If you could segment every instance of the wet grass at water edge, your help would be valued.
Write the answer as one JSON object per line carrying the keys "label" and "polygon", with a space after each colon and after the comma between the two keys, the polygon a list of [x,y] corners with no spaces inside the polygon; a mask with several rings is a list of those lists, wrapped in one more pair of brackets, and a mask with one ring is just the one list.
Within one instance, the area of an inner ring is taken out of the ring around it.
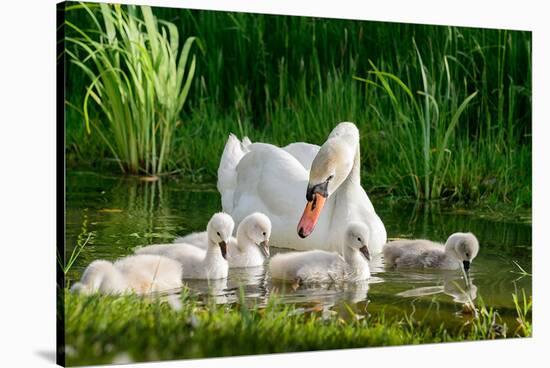
{"label": "wet grass at water edge", "polygon": [[531,298],[523,294],[513,296],[517,307],[517,322],[512,325],[502,321],[497,310],[483,306],[482,302],[478,302],[475,308],[464,313],[470,314],[459,327],[448,327],[444,324],[434,325],[427,320],[419,320],[407,315],[388,316],[382,312],[373,314],[352,311],[344,318],[338,314],[314,305],[303,307],[278,303],[277,298],[273,296],[265,306],[258,306],[253,303],[242,302],[231,305],[217,305],[209,302],[203,303],[184,289],[177,303],[162,302],[156,298],[94,296],[86,297],[65,292],[67,364],[74,365],[110,363],[123,358],[126,362],[290,352],[428,343],[484,340],[489,339],[531,336]]}

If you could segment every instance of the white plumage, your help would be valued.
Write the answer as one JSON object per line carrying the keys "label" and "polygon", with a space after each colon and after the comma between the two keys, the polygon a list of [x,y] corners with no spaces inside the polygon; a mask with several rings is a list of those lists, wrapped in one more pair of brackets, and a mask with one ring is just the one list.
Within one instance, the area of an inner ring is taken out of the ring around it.
{"label": "white plumage", "polygon": [[121,259],[113,263],[103,260],[97,260],[91,263],[85,270],[80,281],[76,283],[72,286],[71,291],[86,294],[90,294],[98,292],[105,294],[118,294],[134,292],[138,294],[145,294],[153,292],[161,292],[180,288],[182,286],[181,277],[181,265],[177,262],[168,258],[156,255],[133,255]]}
{"label": "white plumage", "polygon": [[317,283],[339,281],[356,281],[365,280],[370,277],[370,273],[368,261],[370,258],[368,247],[369,231],[366,225],[359,223],[353,223],[348,226],[345,235],[343,257],[338,253],[319,250],[300,252],[281,253],[274,256],[269,263],[269,269],[271,278],[298,282],[301,283]]}
{"label": "white plumage", "polygon": [[[228,244],[227,257],[229,268],[254,267],[263,265],[265,259],[269,257],[269,248],[268,244],[271,233],[271,223],[268,217],[261,213],[253,213],[243,219],[237,230],[237,237],[231,237]],[[181,242],[191,244],[204,249],[207,245],[207,235],[205,231],[199,233],[195,233],[176,239],[175,242]]]}
{"label": "white plumage", "polygon": [[155,254],[162,255],[180,262],[182,266],[182,277],[189,279],[215,279],[226,278],[228,274],[227,251],[227,245],[229,242],[233,231],[234,223],[231,217],[224,213],[217,213],[212,217],[207,226],[208,245],[206,249],[202,249],[194,245],[188,244],[157,244],[137,249],[135,254]]}
{"label": "white plumage", "polygon": [[463,266],[467,272],[471,263],[478,253],[479,249],[479,244],[477,238],[471,233],[453,233],[447,240],[445,245],[431,241],[422,239],[408,240],[399,240],[388,243],[384,245],[383,250],[384,259],[386,267],[405,268],[429,268],[455,270]]}
{"label": "white plumage", "polygon": [[[174,242],[172,243],[183,243],[190,244],[194,245],[203,249],[206,249],[208,245],[208,236],[206,231],[201,231],[203,232],[197,232],[186,235],[182,237],[178,237],[172,241]],[[231,236],[230,243],[233,238]]]}
{"label": "white plumage", "polygon": [[[341,252],[343,248],[342,241],[347,224],[351,222],[360,222],[366,224],[370,231],[369,245],[373,254],[379,253],[386,240],[386,233],[383,223],[377,215],[367,195],[360,184],[360,165],[359,132],[353,123],[340,123],[333,130],[324,144],[320,147],[303,143],[296,143],[280,148],[270,144],[258,143],[240,142],[234,135],[230,135],[221,157],[218,172],[218,189],[221,194],[223,210],[231,215],[238,225],[249,213],[258,212],[266,214],[272,222],[272,234],[270,242],[275,246],[300,250],[320,249]],[[307,190],[325,185],[327,188],[324,206],[319,202],[315,214],[300,233],[299,226],[304,224],[300,217],[306,205],[314,202],[306,201]]]}
{"label": "white plumage", "polygon": [[296,160],[300,162],[305,169],[309,171],[311,168],[312,163],[315,157],[319,153],[320,146],[312,144],[300,142],[295,142],[281,148],[292,155]]}

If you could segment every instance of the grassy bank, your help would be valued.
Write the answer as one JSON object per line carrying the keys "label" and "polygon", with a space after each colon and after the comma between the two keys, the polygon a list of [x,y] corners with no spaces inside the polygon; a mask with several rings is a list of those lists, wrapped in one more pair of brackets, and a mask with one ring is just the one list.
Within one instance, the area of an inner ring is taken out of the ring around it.
{"label": "grassy bank", "polygon": [[[196,53],[196,67],[185,105],[170,138],[170,151],[163,163],[164,172],[176,173],[191,181],[214,181],[219,158],[229,132],[280,145],[300,140],[320,144],[338,121],[354,121],[361,131],[363,184],[368,191],[391,196],[449,200],[470,203],[504,203],[511,207],[531,207],[531,34],[527,32],[373,22],[246,14],[159,8],[152,11],[159,19],[173,22],[182,40],[191,35],[201,41],[202,51]],[[78,109],[68,108],[67,125],[68,166],[73,167],[91,166],[96,169],[118,171],[117,162],[98,134],[87,134],[82,114],[77,111],[82,105],[90,79],[74,65],[68,65],[67,101]],[[68,19],[85,30],[95,26],[82,8],[66,12]],[[99,108],[90,106],[90,118],[98,127],[105,123],[105,117]]]}
{"label": "grassy bank", "polygon": [[118,359],[141,361],[208,357],[334,349],[491,339],[505,337],[522,337],[531,335],[530,312],[530,301],[521,297],[517,300],[518,318],[515,326],[507,326],[500,321],[498,312],[479,307],[478,317],[464,318],[464,324],[458,327],[433,326],[406,316],[386,317],[382,314],[359,315],[352,312],[347,318],[323,314],[321,310],[314,307],[305,311],[295,306],[278,304],[275,298],[265,307],[248,306],[244,303],[233,305],[201,305],[195,297],[183,292],[181,309],[175,310],[168,303],[131,296],[115,298],[109,297],[84,297],[72,294],[67,291],[65,296],[67,363],[73,365],[108,363]]}

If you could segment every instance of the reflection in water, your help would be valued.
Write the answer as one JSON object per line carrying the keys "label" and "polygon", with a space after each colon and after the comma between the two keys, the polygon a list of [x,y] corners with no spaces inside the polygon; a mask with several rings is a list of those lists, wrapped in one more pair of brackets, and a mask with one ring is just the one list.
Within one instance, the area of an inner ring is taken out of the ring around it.
{"label": "reflection in water", "polygon": [[[482,297],[486,306],[498,308],[502,316],[509,310],[509,317],[516,316],[511,294],[525,289],[526,294],[531,295],[531,277],[518,277],[516,261],[527,273],[531,273],[531,225],[522,223],[500,222],[460,213],[445,212],[442,208],[417,206],[400,203],[392,205],[373,197],[374,204],[387,229],[389,238],[426,238],[444,242],[448,234],[459,231],[471,231],[478,237],[482,250],[474,262],[470,274],[473,286],[467,289],[461,272],[422,271],[398,271],[384,268],[383,259],[380,255],[370,261],[372,279],[359,284],[302,285],[296,286],[272,281],[263,267],[244,269],[230,269],[228,279],[208,282],[204,280],[183,280],[204,302],[237,303],[242,297],[251,302],[265,304],[271,295],[275,295],[284,303],[294,303],[303,308],[317,308],[344,316],[351,310],[355,313],[364,313],[368,304],[369,312],[380,310],[401,316],[410,312],[413,300],[416,310],[437,300],[438,306],[437,312],[440,318],[456,320],[456,310],[469,300]],[[70,281],[79,279],[84,268],[94,259],[114,260],[132,253],[135,247],[157,243],[170,243],[175,237],[204,229],[211,215],[221,209],[219,195],[214,186],[189,185],[163,179],[157,182],[145,182],[129,178],[103,177],[96,174],[67,172],[66,253],[70,254],[76,244],[91,236],[66,278]],[[272,248],[273,255],[283,250]]]}
{"label": "reflection in water", "polygon": [[228,279],[208,280],[188,279],[183,281],[184,285],[188,286],[192,290],[196,291],[202,296],[204,301],[213,302],[217,304],[224,304],[231,303],[235,301],[231,293],[228,293]]}
{"label": "reflection in water", "polygon": [[334,305],[339,301],[345,301],[351,304],[366,300],[369,287],[369,281],[364,281],[353,283],[348,283],[344,282],[340,283],[320,284],[307,284],[299,285],[287,283],[279,280],[272,280],[271,286],[275,294],[282,298],[286,301],[292,303],[308,302],[309,303],[319,303],[329,307]]}
{"label": "reflection in water", "polygon": [[396,294],[402,297],[417,297],[428,296],[442,293],[452,297],[452,298],[455,303],[466,304],[471,304],[477,297],[477,286],[473,283],[473,279],[469,284],[464,283],[460,284],[460,280],[445,280],[443,285],[439,285],[415,288]]}

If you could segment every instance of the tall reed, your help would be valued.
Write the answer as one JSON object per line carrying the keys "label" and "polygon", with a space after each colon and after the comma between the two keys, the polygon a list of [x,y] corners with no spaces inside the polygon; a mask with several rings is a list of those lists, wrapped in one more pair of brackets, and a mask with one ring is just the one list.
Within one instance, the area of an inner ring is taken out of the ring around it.
{"label": "tall reed", "polygon": [[[180,113],[186,101],[195,71],[196,61],[194,54],[189,64],[190,49],[197,38],[189,36],[180,47],[178,28],[172,23],[156,19],[150,7],[127,6],[127,12],[119,5],[99,4],[101,13],[97,14],[90,5],[82,3],[77,7],[85,9],[96,28],[88,31],[67,20],[65,25],[74,31],[74,36],[67,37],[66,41],[77,47],[65,49],[71,60],[90,79],[81,105],[87,130],[90,134],[93,127],[117,160],[122,171],[134,174],[156,175],[163,172],[171,153],[175,131],[181,123]],[[96,121],[90,117],[90,106],[93,101],[100,113]]]}
{"label": "tall reed", "polygon": [[[472,100],[477,95],[477,91],[469,95],[462,101],[457,101],[457,94],[451,95],[449,91],[453,88],[448,59],[444,56],[441,62],[441,68],[434,73],[429,72],[423,62],[421,54],[413,40],[417,57],[418,68],[421,75],[422,89],[415,95],[407,85],[397,76],[388,72],[381,71],[371,62],[372,70],[368,73],[374,76],[378,83],[370,79],[355,77],[355,79],[368,83],[385,91],[390,98],[393,112],[393,119],[397,120],[396,124],[388,124],[389,135],[399,157],[403,159],[416,198],[434,199],[440,197],[444,179],[447,173],[453,154],[453,150],[449,149],[449,144],[463,112]],[[445,83],[442,87],[438,85],[438,81]],[[400,93],[394,92],[395,88],[401,89]]]}
{"label": "tall reed", "polygon": [[[205,52],[196,61],[196,75],[188,92],[193,98],[182,111],[179,117],[187,122],[176,131],[168,166],[170,171],[178,170],[189,180],[214,182],[219,158],[229,132],[276,144],[304,141],[320,144],[338,121],[355,121],[361,132],[363,186],[369,193],[378,192],[388,195],[432,199],[441,198],[474,203],[482,201],[507,203],[516,206],[531,206],[531,36],[530,32],[297,17],[161,8],[153,8],[155,16],[175,24],[181,34],[197,35]],[[83,142],[84,131],[81,124],[69,120],[69,153],[75,166],[79,163],[101,165],[106,154],[98,146],[96,136]],[[85,94],[78,89],[84,82],[79,74],[69,72],[70,103],[81,104]],[[78,24],[85,24],[81,10],[70,17]],[[90,115],[100,113],[91,108]],[[366,83],[352,77],[371,81]]]}

